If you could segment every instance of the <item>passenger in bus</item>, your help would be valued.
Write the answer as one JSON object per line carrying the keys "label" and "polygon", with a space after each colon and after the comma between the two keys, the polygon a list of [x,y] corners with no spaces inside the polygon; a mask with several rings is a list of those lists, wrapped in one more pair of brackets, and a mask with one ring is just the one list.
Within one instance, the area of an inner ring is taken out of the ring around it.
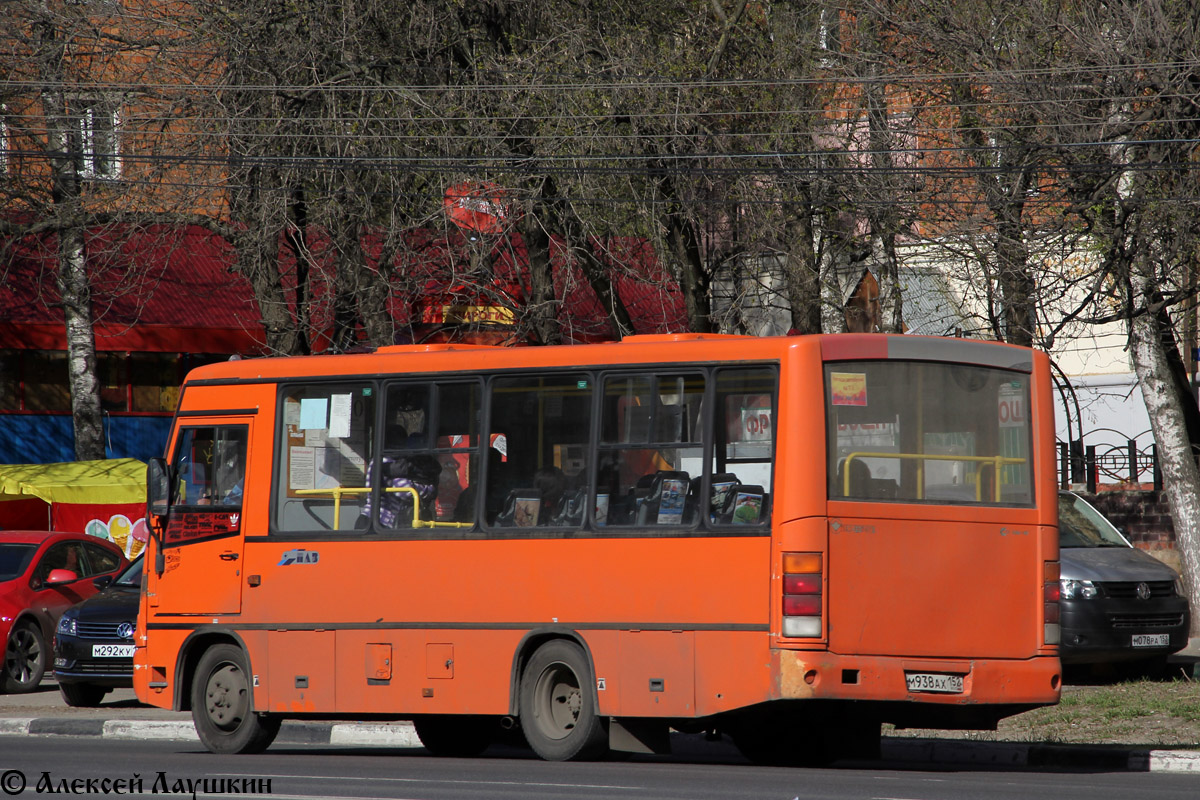
{"label": "passenger in bus", "polygon": [[[858,497],[865,497],[869,496],[872,475],[870,469],[866,463],[860,459],[843,459],[839,462],[835,492],[835,496]],[[847,492],[846,470],[849,469],[849,483]]]}
{"label": "passenger in bus", "polygon": [[[381,461],[380,479],[382,483],[379,507],[379,520],[382,527],[393,528],[412,525],[413,521],[413,497],[410,488],[416,490],[420,499],[419,518],[424,521],[432,520],[442,469],[441,463],[430,454],[406,454],[392,456],[384,455],[381,460],[372,459],[367,468],[367,486],[374,486],[377,463]],[[402,425],[394,423],[385,428],[384,452],[394,452],[408,444],[410,438]],[[372,510],[371,494],[367,494],[355,528],[362,529],[369,527]]]}
{"label": "passenger in bus", "polygon": [[537,524],[542,525],[550,524],[561,512],[565,493],[567,489],[567,478],[562,469],[556,466],[542,467],[535,472],[533,483],[535,488],[541,492],[542,501],[538,517]]}
{"label": "passenger in bus", "polygon": [[[442,467],[435,457],[425,454],[408,456],[384,457],[381,475],[382,487],[379,511],[379,520],[381,525],[388,528],[405,527],[413,525],[413,495],[409,489],[416,490],[420,499],[419,518],[423,521],[433,520],[434,500],[436,496]],[[361,516],[370,519],[372,508],[369,494],[363,506]],[[368,486],[373,482],[374,460],[368,467]]]}
{"label": "passenger in bus", "polygon": [[460,495],[455,507],[454,522],[474,522],[475,506],[475,499],[478,495],[481,482],[486,478],[488,482],[488,490],[485,496],[485,518],[490,522],[494,520],[495,516],[502,508],[510,487],[504,479],[504,467],[503,454],[494,447],[488,447],[487,452],[488,463],[486,476],[476,474]]}

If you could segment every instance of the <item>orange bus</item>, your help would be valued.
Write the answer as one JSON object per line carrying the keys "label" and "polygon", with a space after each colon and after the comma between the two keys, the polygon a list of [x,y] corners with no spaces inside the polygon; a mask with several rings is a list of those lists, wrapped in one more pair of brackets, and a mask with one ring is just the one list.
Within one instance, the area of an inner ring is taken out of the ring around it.
{"label": "orange bus", "polygon": [[809,764],[878,752],[882,722],[908,727],[990,729],[1003,717],[1058,701],[1060,687],[1054,433],[1048,358],[1027,348],[961,339],[851,334],[772,338],[686,334],[630,337],[619,343],[532,348],[443,345],[381,347],[374,353],[235,361],[198,368],[186,378],[167,451],[147,469],[152,537],[136,640],[135,689],[146,704],[191,711],[203,745],[215,752],[260,752],[287,718],[409,719],[432,754],[471,755],[514,727],[545,760],[596,758],[608,751],[662,752],[672,731],[723,733],[757,763]]}

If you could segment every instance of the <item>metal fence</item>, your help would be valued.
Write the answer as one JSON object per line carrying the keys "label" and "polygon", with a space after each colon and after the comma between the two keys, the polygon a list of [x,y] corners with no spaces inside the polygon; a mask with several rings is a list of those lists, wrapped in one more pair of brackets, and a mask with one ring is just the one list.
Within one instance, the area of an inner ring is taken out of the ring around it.
{"label": "metal fence", "polygon": [[[1152,441],[1144,446],[1139,446],[1137,439],[1127,439],[1123,445],[1116,444],[1084,445],[1082,438],[1068,442],[1058,441],[1058,463],[1060,484],[1064,489],[1073,484],[1084,484],[1088,492],[1095,492],[1099,484],[1152,484],[1155,490],[1162,488],[1162,478],[1155,445]],[[1148,431],[1141,436],[1150,436]]]}

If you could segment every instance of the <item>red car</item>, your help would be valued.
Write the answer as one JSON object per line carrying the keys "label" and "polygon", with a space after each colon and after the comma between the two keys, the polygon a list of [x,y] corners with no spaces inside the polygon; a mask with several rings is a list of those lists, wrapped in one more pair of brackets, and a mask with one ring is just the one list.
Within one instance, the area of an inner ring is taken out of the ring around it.
{"label": "red car", "polygon": [[0,642],[5,642],[3,666],[0,670],[0,693],[30,692],[37,688],[50,662],[51,645],[58,619],[66,609],[94,594],[113,579],[128,563],[122,551],[112,543],[87,534],[40,531],[2,531],[0,535]]}

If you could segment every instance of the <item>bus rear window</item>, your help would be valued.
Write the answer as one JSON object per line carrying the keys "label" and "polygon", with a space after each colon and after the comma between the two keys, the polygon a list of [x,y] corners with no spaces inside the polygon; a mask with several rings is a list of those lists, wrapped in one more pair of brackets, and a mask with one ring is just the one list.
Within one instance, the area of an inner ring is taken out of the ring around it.
{"label": "bus rear window", "polygon": [[828,492],[830,498],[898,502],[1028,505],[1033,503],[1032,481],[1029,374],[971,365],[897,361],[827,362],[824,375],[828,452]]}

